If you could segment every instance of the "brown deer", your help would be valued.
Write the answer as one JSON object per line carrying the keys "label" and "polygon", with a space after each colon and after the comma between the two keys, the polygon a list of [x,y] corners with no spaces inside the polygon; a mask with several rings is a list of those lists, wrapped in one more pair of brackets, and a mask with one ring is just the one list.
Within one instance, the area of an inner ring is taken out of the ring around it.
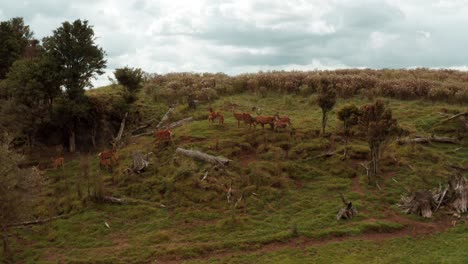
{"label": "brown deer", "polygon": [[278,112],[275,116],[275,120],[287,123],[288,124],[291,126],[291,121],[289,117],[290,116],[279,116]]}
{"label": "brown deer", "polygon": [[275,117],[273,116],[257,116],[255,119],[255,123],[259,124],[263,127],[261,128],[264,129],[264,126],[268,124],[271,128],[272,130],[274,129],[274,125]]}
{"label": "brown deer", "polygon": [[107,168],[112,171],[114,164],[115,166],[118,162],[118,159],[117,152],[115,147],[114,147],[110,150],[105,150],[99,153],[98,155],[100,159],[100,169]]}
{"label": "brown deer", "polygon": [[155,138],[158,143],[163,143],[170,142],[172,145],[173,141],[172,136],[173,134],[169,127],[167,129],[156,131],[154,133]]}
{"label": "brown deer", "polygon": [[210,107],[209,109],[210,113],[208,117],[208,119],[209,121],[214,123],[215,120],[218,119],[220,124],[224,124],[224,114],[223,116],[220,112],[216,112],[213,110],[214,109]]}
{"label": "brown deer", "polygon": [[251,129],[252,125],[255,127],[256,125],[256,120],[253,116],[248,113],[243,113],[243,117],[244,123],[249,125],[249,129]]}
{"label": "brown deer", "polygon": [[59,157],[57,158],[51,158],[52,167],[55,169],[57,169],[59,167],[64,168],[64,159],[63,157]]}

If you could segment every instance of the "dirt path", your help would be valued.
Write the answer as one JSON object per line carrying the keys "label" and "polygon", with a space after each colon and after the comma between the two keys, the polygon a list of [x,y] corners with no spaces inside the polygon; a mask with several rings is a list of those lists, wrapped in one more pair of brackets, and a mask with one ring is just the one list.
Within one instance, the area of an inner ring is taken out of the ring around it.
{"label": "dirt path", "polygon": [[418,237],[432,234],[442,232],[452,226],[452,222],[449,217],[438,220],[429,222],[423,222],[410,219],[399,215],[393,211],[388,211],[388,218],[384,219],[394,222],[404,224],[405,227],[396,231],[385,233],[373,231],[353,236],[333,237],[321,239],[317,239],[302,237],[295,238],[287,241],[274,242],[250,249],[238,250],[226,250],[210,252],[206,252],[200,257],[184,259],[176,258],[167,258],[157,259],[158,263],[181,263],[185,261],[219,259],[229,258],[240,254],[263,253],[275,252],[276,251],[288,248],[304,249],[313,246],[320,246],[333,243],[337,243],[345,241],[360,241],[358,240],[381,242],[389,239],[405,237],[409,236],[414,237]]}

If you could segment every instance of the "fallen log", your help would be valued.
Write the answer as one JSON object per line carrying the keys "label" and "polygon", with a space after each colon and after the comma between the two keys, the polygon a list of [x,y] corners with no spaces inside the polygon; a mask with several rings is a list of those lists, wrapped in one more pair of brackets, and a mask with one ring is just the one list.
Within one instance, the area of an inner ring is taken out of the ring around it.
{"label": "fallen log", "polygon": [[176,149],[176,153],[177,153],[194,158],[205,161],[210,163],[224,165],[222,166],[229,165],[227,164],[233,160],[231,160],[221,156],[213,156],[202,152],[197,150],[190,150],[184,149],[180,147]]}
{"label": "fallen log", "polygon": [[412,138],[398,139],[397,142],[401,145],[411,143],[418,143],[425,144],[433,142],[443,143],[452,144],[458,144],[458,142],[456,139],[444,137],[438,137],[434,136],[432,137],[420,137]]}
{"label": "fallen log", "polygon": [[63,214],[65,215],[61,215],[48,218],[44,219],[39,219],[31,221],[22,222],[18,223],[14,223],[6,225],[7,228],[11,227],[26,226],[40,224],[46,223],[55,220],[60,219],[71,216],[73,214]]}
{"label": "fallen log", "polygon": [[[169,129],[171,129],[182,126],[183,125],[193,121],[193,117],[188,117],[183,119],[172,123],[168,125]],[[132,137],[149,136],[154,134],[154,131],[149,131],[147,132],[146,132],[134,135]]]}
{"label": "fallen log", "polygon": [[113,204],[124,205],[136,205],[140,204],[143,205],[147,205],[155,207],[159,207],[166,208],[165,204],[159,203],[146,201],[137,199],[127,198],[118,198],[110,196],[101,196],[100,201],[109,203]]}
{"label": "fallen log", "polygon": [[346,201],[345,197],[340,192],[340,196],[342,201],[344,205],[344,207],[340,209],[336,216],[336,219],[339,220],[347,220],[352,219],[356,214],[357,216],[357,210],[353,207],[352,202],[350,202]]}
{"label": "fallen log", "polygon": [[174,112],[174,107],[171,106],[169,109],[162,118],[161,120],[156,126],[157,129],[161,128],[169,119],[170,115]]}
{"label": "fallen log", "polygon": [[440,123],[444,123],[453,119],[457,118],[461,116],[468,116],[468,111],[464,111],[466,112],[462,112],[454,115],[441,121]]}
{"label": "fallen log", "polygon": [[318,156],[314,156],[314,159],[325,157],[330,157],[336,154],[337,152],[338,154],[338,150],[334,150],[336,151],[329,151],[325,153],[317,155]]}

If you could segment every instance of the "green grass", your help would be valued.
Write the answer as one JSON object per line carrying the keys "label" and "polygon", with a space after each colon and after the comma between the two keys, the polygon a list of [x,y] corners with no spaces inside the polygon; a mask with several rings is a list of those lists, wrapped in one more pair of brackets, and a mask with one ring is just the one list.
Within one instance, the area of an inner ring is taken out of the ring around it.
{"label": "green grass", "polygon": [[[432,188],[445,181],[452,172],[445,169],[447,164],[466,164],[468,153],[465,141],[462,149],[454,151],[458,146],[440,144],[400,146],[394,143],[388,144],[382,158],[383,192],[367,185],[363,169],[359,164],[367,159],[368,147],[363,138],[351,138],[349,159],[343,161],[339,154],[329,158],[313,158],[329,150],[342,148],[341,138],[335,134],[342,129],[336,118],[336,112],[343,104],[352,103],[359,105],[369,102],[363,98],[341,99],[330,113],[327,130],[334,135],[325,138],[315,135],[320,128],[321,113],[319,107],[309,104],[311,99],[289,95],[285,97],[271,94],[261,99],[248,94],[220,98],[210,106],[225,114],[225,125],[211,124],[206,119],[208,105],[201,105],[195,112],[179,105],[174,120],[193,115],[196,121],[174,130],[175,146],[157,147],[151,137],[139,137],[119,151],[120,163],[113,173],[101,172],[106,194],[146,201],[145,205],[99,205],[78,196],[78,187],[84,194],[88,185],[80,177],[79,160],[66,161],[65,170],[47,171],[48,185],[37,201],[35,215],[39,217],[74,212],[71,217],[24,229],[14,229],[13,244],[16,261],[28,263],[54,263],[58,261],[74,263],[148,263],[153,260],[177,257],[194,258],[220,250],[237,251],[254,248],[277,241],[285,242],[296,236],[314,239],[329,239],[335,237],[351,237],[366,233],[386,233],[402,229],[404,225],[387,219],[387,214],[407,191],[423,188]],[[449,231],[426,238],[399,238],[380,242],[352,240],[298,249],[288,248],[266,253],[238,254],[228,259],[209,260],[214,263],[279,263],[382,262],[434,262],[460,263],[467,258],[462,242],[466,224]],[[441,103],[387,100],[400,125],[413,134],[427,135],[433,132],[441,108],[452,110],[460,107]],[[289,115],[296,130],[298,140],[292,140],[286,132],[275,132],[268,129],[249,130],[245,125],[238,128],[229,106],[231,102],[238,104],[237,111],[248,111],[254,106],[261,109],[263,114]],[[195,149],[234,160],[225,170],[175,154],[176,146]],[[153,152],[148,170],[139,175],[127,175],[122,172],[131,164],[131,155],[134,151]],[[342,205],[339,196],[340,191],[360,210],[358,216],[350,221],[335,221],[335,215]],[[162,115],[167,108],[162,104],[141,96],[136,104],[147,119]],[[226,189],[231,183],[235,191],[233,199],[239,200],[237,209],[226,198]],[[99,172],[97,158],[91,156],[91,171],[93,175]],[[354,176],[358,176],[362,192],[352,188]],[[107,90],[96,89],[88,93],[109,94]],[[416,254],[412,255],[410,245],[414,246]],[[187,140],[187,136],[196,137],[196,140]],[[208,171],[207,181],[201,180]],[[161,202],[166,208],[158,207]]]}

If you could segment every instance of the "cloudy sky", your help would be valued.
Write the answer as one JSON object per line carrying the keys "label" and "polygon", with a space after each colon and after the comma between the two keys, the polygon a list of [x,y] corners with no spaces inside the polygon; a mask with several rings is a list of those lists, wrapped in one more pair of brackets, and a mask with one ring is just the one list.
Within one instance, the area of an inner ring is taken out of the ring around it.
{"label": "cloudy sky", "polygon": [[[189,0],[185,1],[169,0],[0,0],[0,20],[6,20],[16,16],[24,17],[35,33],[36,38],[47,36],[64,21],[72,21],[76,19],[87,19],[94,27],[97,41],[107,53],[108,66],[107,73],[111,77],[113,69],[124,66],[139,67],[148,72],[164,73],[173,71],[242,73],[276,69],[297,70],[329,69],[355,67],[384,68],[402,68],[419,67],[468,69],[468,0],[287,0]],[[94,84],[101,85],[109,81],[104,75]]]}

